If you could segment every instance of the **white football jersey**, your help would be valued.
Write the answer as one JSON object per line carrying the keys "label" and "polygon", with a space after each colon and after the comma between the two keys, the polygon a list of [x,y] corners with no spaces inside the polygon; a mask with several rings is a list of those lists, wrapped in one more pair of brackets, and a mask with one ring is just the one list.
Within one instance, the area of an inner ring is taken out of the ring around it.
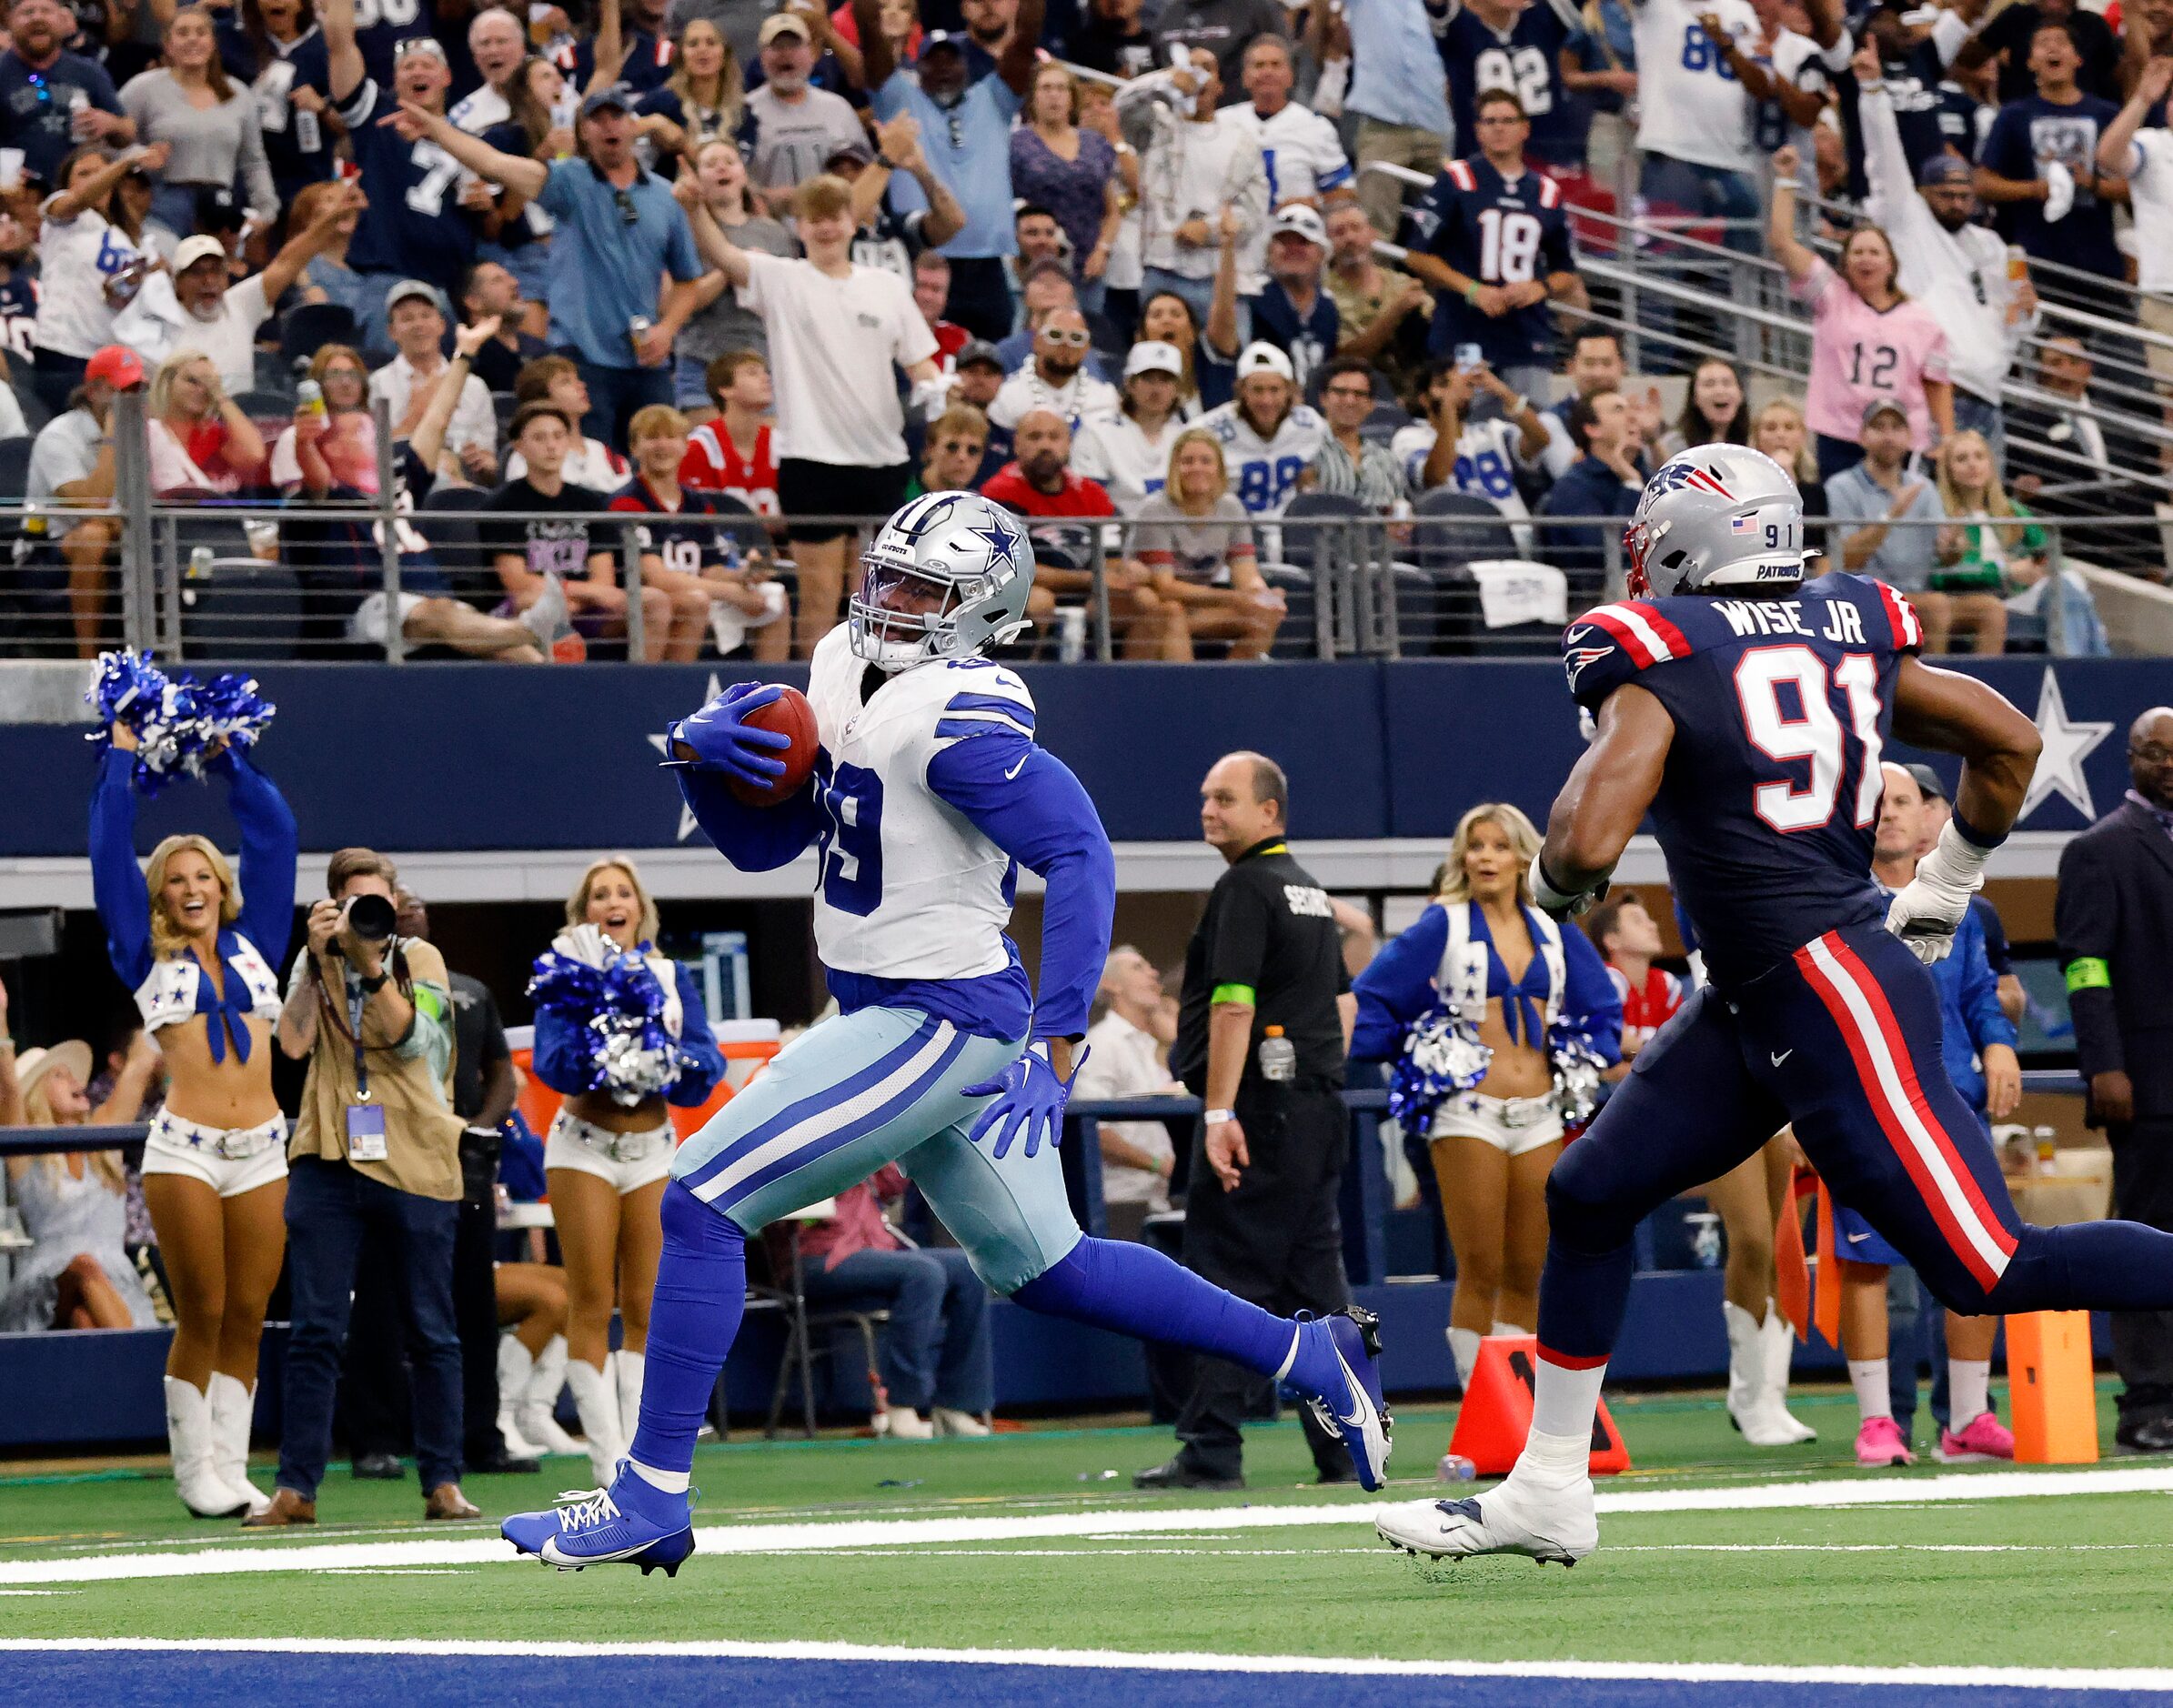
{"label": "white football jersey", "polygon": [[1316,112],[1293,101],[1264,118],[1249,101],[1242,101],[1223,110],[1231,120],[1254,138],[1260,148],[1268,186],[1271,211],[1294,200],[1317,203],[1323,195],[1350,183],[1353,174],[1334,124]]}
{"label": "white football jersey", "polygon": [[814,901],[814,931],[823,965],[841,972],[902,980],[969,980],[1001,972],[1011,963],[1003,932],[1011,914],[1016,870],[1010,856],[927,786],[930,760],[972,725],[995,723],[1031,737],[1034,704],[1023,680],[1007,668],[981,658],[925,664],[890,677],[869,703],[860,692],[867,664],[851,652],[848,628],[840,624],[819,643],[810,662],[808,693],[830,771],[816,784],[825,819]]}
{"label": "white football jersey", "polygon": [[1725,33],[1745,55],[1754,52],[1760,34],[1756,16],[1747,0],[1644,0],[1635,7],[1635,35],[1639,78],[1637,147],[1692,164],[1740,172],[1752,169],[1754,104],[1697,20],[1704,12],[1716,13]]}
{"label": "white football jersey", "polygon": [[1251,515],[1279,516],[1293,495],[1302,472],[1318,457],[1328,433],[1324,420],[1312,407],[1300,403],[1293,407],[1271,438],[1263,439],[1242,414],[1235,399],[1205,413],[1197,425],[1213,432],[1223,447],[1230,487]]}
{"label": "white football jersey", "polygon": [[[1512,531],[1520,557],[1532,558],[1534,545],[1529,511],[1515,479],[1522,433],[1512,421],[1497,417],[1462,426],[1451,477],[1434,489],[1454,490],[1490,501],[1513,526]],[[1413,492],[1427,491],[1422,474],[1438,437],[1432,422],[1417,420],[1397,430],[1389,447]]]}

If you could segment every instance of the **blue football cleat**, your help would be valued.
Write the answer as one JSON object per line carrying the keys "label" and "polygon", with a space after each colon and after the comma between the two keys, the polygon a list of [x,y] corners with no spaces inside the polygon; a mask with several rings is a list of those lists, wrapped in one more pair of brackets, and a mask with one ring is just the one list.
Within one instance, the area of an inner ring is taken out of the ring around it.
{"label": "blue football cleat", "polygon": [[621,1462],[611,1489],[568,1492],[553,1511],[513,1515],[501,1523],[501,1534],[522,1553],[534,1555],[559,1570],[580,1570],[591,1564],[622,1562],[639,1565],[644,1575],[660,1567],[671,1577],[695,1549],[689,1495],[660,1492]]}
{"label": "blue football cleat", "polygon": [[1377,1314],[1353,1305],[1325,1319],[1303,1323],[1301,1334],[1320,1337],[1325,1345],[1306,1349],[1320,1355],[1333,1373],[1316,1392],[1306,1394],[1306,1402],[1322,1426],[1339,1435],[1348,1448],[1361,1484],[1370,1492],[1383,1487],[1393,1425],[1381,1384],[1378,1365],[1381,1348]]}

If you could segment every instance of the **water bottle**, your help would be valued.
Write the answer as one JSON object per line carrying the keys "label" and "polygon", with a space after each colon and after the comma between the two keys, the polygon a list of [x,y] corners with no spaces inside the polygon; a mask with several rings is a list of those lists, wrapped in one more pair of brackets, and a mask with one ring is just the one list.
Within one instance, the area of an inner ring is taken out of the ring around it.
{"label": "water bottle", "polygon": [[1697,1267],[1709,1269],[1720,1267],[1723,1260],[1723,1239],[1720,1220],[1716,1212],[1692,1212],[1684,1218],[1691,1228],[1691,1249],[1694,1261]]}
{"label": "water bottle", "polygon": [[1063,607],[1055,612],[1060,662],[1075,663],[1083,659],[1086,651],[1087,611],[1081,607]]}
{"label": "water bottle", "polygon": [[190,553],[186,578],[190,580],[206,580],[211,578],[215,556],[213,550],[208,546],[196,546]]}
{"label": "water bottle", "polygon": [[1281,1025],[1266,1027],[1259,1050],[1259,1065],[1263,1079],[1272,1082],[1291,1082],[1295,1079],[1296,1058],[1294,1047],[1287,1038]]}
{"label": "water bottle", "polygon": [[1447,1482],[1472,1482],[1477,1477],[1475,1464],[1470,1458],[1452,1452],[1444,1454],[1438,1462],[1436,1474],[1438,1480]]}
{"label": "water bottle", "polygon": [[322,151],[323,140],[320,122],[315,111],[297,107],[293,114],[296,141],[298,152],[314,155]]}
{"label": "water bottle", "polygon": [[2051,1126],[2041,1126],[2035,1127],[2032,1135],[2035,1148],[2037,1172],[2042,1176],[2052,1176],[2057,1173],[2057,1148],[2056,1131]]}
{"label": "water bottle", "polygon": [[323,418],[327,413],[323,388],[320,383],[312,378],[304,378],[297,387],[297,413],[306,413]]}

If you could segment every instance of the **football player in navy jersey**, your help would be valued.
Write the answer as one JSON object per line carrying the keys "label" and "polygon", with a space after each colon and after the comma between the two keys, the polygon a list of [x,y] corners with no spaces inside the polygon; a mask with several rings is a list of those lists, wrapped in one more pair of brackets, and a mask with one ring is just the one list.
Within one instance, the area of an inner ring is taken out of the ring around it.
{"label": "football player in navy jersey", "polygon": [[1474,105],[1479,95],[1497,89],[1516,95],[1530,123],[1529,151],[1533,157],[1553,166],[1583,169],[1589,121],[1570,100],[1561,72],[1562,49],[1584,28],[1572,0],[1451,0],[1446,15],[1434,21],[1444,65],[1456,139],[1483,139]]}
{"label": "football player in navy jersey", "polygon": [[1475,98],[1479,153],[1451,162],[1410,216],[1422,236],[1404,261],[1410,271],[1438,288],[1429,347],[1434,357],[1466,357],[1468,345],[1518,393],[1544,397],[1552,376],[1554,332],[1549,299],[1584,303],[1583,288],[1574,273],[1565,210],[1557,185],[1523,164],[1531,127],[1519,96],[1492,89]]}
{"label": "football player in navy jersey", "polygon": [[[1509,1552],[1571,1565],[1598,1542],[1588,1462],[1600,1384],[1628,1301],[1636,1224],[1672,1195],[1727,1172],[1786,1124],[1835,1195],[1896,1249],[1945,1305],[1966,1315],[2087,1309],[2173,1308],[2173,1234],[2123,1221],[2039,1229],[2018,1219],[1995,1158],[1944,1067],[1938,994],[1927,965],[1948,953],[1990,856],[2017,819],[2042,744],[2030,720],[1982,682],[1921,663],[1922,631],[1906,598],[1877,581],[1837,572],[1805,583],[1801,497],[1780,466],[1745,447],[1707,445],[1677,455],[1648,482],[1626,535],[1631,598],[1591,610],[1564,631],[1564,658],[1573,696],[1596,718],[1596,736],[1557,798],[1530,883],[1540,907],[1567,916],[1590,908],[1648,809],[1681,903],[1705,949],[1707,979],[1551,1173],[1532,1429],[1512,1475],[1486,1495],[1384,1507],[1376,1521],[1386,1540],[1434,1556]],[[1888,735],[1963,758],[1953,817],[1911,881],[1887,900],[1869,873],[1883,785],[1878,761]]]}
{"label": "football player in navy jersey", "polygon": [[[416,278],[435,285],[449,300],[476,256],[477,231],[466,197],[483,190],[482,206],[488,206],[487,186],[463,191],[461,165],[431,139],[406,142],[385,122],[407,100],[443,114],[452,76],[443,46],[428,35],[414,35],[397,42],[390,81],[370,71],[357,35],[357,0],[326,0],[323,19],[333,105],[349,135],[369,209],[349,245],[347,265],[369,281],[374,306],[357,316],[365,337],[382,339],[384,296],[401,279]],[[382,0],[382,4],[413,4],[413,0]]]}

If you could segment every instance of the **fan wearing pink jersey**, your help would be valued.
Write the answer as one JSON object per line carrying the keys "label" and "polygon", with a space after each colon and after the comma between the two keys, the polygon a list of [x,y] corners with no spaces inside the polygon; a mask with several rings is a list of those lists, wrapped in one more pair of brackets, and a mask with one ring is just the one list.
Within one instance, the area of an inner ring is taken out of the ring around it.
{"label": "fan wearing pink jersey", "polygon": [[1791,146],[1776,152],[1769,235],[1771,252],[1787,272],[1795,293],[1813,305],[1813,352],[1806,407],[1806,423],[1815,434],[1819,478],[1826,481],[1863,458],[1857,437],[1865,407],[1876,398],[1895,398],[1907,414],[1913,450],[1927,454],[1956,431],[1946,334],[1926,308],[1897,288],[1898,264],[1888,236],[1876,226],[1860,225],[1846,238],[1838,272],[1797,237],[1796,202],[1796,152]]}

